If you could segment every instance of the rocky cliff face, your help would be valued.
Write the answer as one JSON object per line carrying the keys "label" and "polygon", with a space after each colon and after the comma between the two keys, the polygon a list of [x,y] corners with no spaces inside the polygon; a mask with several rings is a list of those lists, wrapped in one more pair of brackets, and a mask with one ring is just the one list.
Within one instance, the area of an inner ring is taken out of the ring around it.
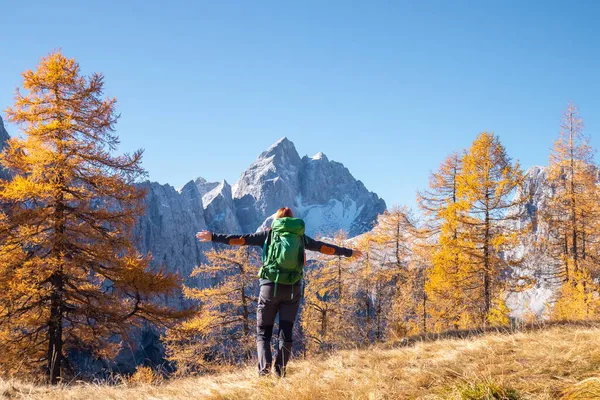
{"label": "rocky cliff face", "polygon": [[553,272],[557,266],[555,261],[539,249],[540,242],[547,238],[548,229],[541,219],[540,214],[548,204],[548,200],[553,196],[554,190],[548,182],[548,167],[533,166],[526,173],[525,183],[522,190],[517,191],[515,199],[527,199],[516,213],[521,217],[513,223],[520,228],[531,227],[531,233],[515,251],[507,256],[523,260],[520,267],[515,271],[523,276],[535,278],[535,283],[533,287],[523,292],[510,294],[507,300],[507,305],[511,308],[513,317],[521,317],[528,313],[534,313],[541,316],[546,307],[559,287],[561,282],[553,276]]}
{"label": "rocky cliff face", "polygon": [[214,188],[218,186],[220,184],[217,182],[209,182],[203,178],[201,177],[197,177],[193,182],[196,186],[200,194],[200,196],[203,196],[214,189]]}
{"label": "rocky cliff face", "polygon": [[187,184],[179,193],[171,185],[162,185],[155,182],[145,182],[140,185],[147,190],[145,215],[140,218],[134,232],[141,253],[151,252],[154,264],[166,266],[169,271],[176,271],[187,280],[193,268],[204,260],[203,252],[211,248],[211,244],[201,243],[195,239],[196,232],[207,229],[201,197],[195,184]]}
{"label": "rocky cliff face", "polygon": [[303,166],[300,176],[300,192],[296,199],[295,205],[300,215],[306,220],[310,232],[314,233],[319,232],[329,236],[341,229],[348,233],[349,238],[371,230],[376,219],[386,208],[385,202],[374,193],[368,191],[362,182],[354,178],[343,164],[330,160],[321,152],[311,158],[306,156],[302,158]]}
{"label": "rocky cliff face", "polygon": [[[1,151],[5,148],[10,137],[4,126],[4,124],[1,115],[0,117],[0,151]],[[10,177],[10,173],[2,167],[0,167],[0,179],[9,179]]]}
{"label": "rocky cliff face", "polygon": [[210,191],[203,196],[202,201],[204,209],[204,214],[209,230],[214,232],[243,233],[238,221],[234,204],[231,187],[226,181],[222,181]]}
{"label": "rocky cliff face", "polygon": [[4,149],[4,148],[6,145],[6,143],[10,137],[9,137],[8,133],[5,128],[4,125],[2,117],[0,115],[0,149]]}

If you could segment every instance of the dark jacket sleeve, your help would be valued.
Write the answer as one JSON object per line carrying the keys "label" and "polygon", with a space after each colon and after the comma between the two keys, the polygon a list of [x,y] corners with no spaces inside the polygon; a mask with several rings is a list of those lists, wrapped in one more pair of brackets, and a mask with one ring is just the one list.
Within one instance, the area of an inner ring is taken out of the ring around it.
{"label": "dark jacket sleeve", "polygon": [[305,236],[306,241],[305,246],[306,250],[317,251],[324,254],[331,255],[339,255],[348,257],[352,257],[352,249],[336,246],[335,245],[312,239],[311,237]]}
{"label": "dark jacket sleeve", "polygon": [[223,243],[223,244],[239,246],[247,245],[250,246],[263,246],[268,236],[268,231],[255,233],[239,235],[232,235],[220,234],[212,233],[212,242]]}

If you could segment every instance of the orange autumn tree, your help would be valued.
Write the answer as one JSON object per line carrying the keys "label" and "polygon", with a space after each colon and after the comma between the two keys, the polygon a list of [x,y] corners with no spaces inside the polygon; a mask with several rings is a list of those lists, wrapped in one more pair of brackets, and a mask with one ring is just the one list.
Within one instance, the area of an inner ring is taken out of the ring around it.
{"label": "orange autumn tree", "polygon": [[[416,316],[415,309],[411,306],[417,304],[412,300],[422,297],[423,292],[419,286],[415,286],[413,265],[411,259],[416,238],[417,228],[417,222],[411,211],[405,206],[395,206],[378,216],[373,232],[373,239],[380,252],[379,268],[376,275],[378,287],[381,289],[378,294],[383,312],[385,328],[387,338],[399,338],[411,331]],[[411,307],[405,307],[410,303]]]}
{"label": "orange autumn tree", "polygon": [[168,359],[177,365],[177,374],[182,375],[206,371],[220,364],[235,364],[242,360],[251,358],[255,348],[256,304],[257,277],[259,266],[259,258],[256,252],[248,247],[213,249],[204,253],[208,261],[196,267],[190,276],[199,278],[203,281],[198,288],[184,287],[185,298],[199,303],[199,310],[188,319],[168,330],[162,339],[166,346]]}
{"label": "orange autumn tree", "polygon": [[[355,344],[355,334],[356,326],[349,326],[347,322],[354,319],[354,298],[351,289],[351,283],[353,276],[351,269],[351,260],[345,257],[339,256],[334,257],[317,255],[313,265],[307,269],[305,280],[304,299],[304,304],[301,317],[301,323],[303,334],[307,339],[306,348],[309,353],[320,352],[326,350],[343,348]],[[338,246],[346,246],[347,235],[342,231],[338,231],[331,242]]]}
{"label": "orange autumn tree", "polygon": [[474,314],[473,305],[469,300],[470,296],[464,285],[465,272],[469,270],[470,261],[466,251],[472,251],[472,244],[465,239],[467,228],[462,221],[470,206],[467,200],[458,195],[458,187],[463,168],[463,155],[456,152],[449,155],[441,164],[438,170],[431,174],[428,189],[418,192],[417,201],[426,218],[424,232],[429,237],[419,243],[418,249],[428,254],[431,267],[428,271],[425,283],[425,291],[430,304],[428,312],[431,318],[431,328],[435,331],[464,328],[468,327],[472,322],[470,316]]}
{"label": "orange autumn tree", "polygon": [[600,274],[600,262],[598,258],[600,235],[598,234],[600,225],[600,195],[598,185],[598,168],[594,161],[594,151],[589,142],[589,138],[583,133],[584,125],[576,106],[570,103],[563,113],[559,138],[555,142],[550,157],[550,164],[548,170],[548,180],[553,190],[553,195],[549,200],[542,216],[548,227],[548,236],[545,244],[550,255],[557,261],[559,266],[555,274],[563,280],[563,286],[557,295],[553,318],[564,319],[580,319],[597,317],[600,310],[598,295],[599,287],[597,278]]}
{"label": "orange autumn tree", "polygon": [[150,257],[141,255],[135,250],[131,238],[132,227],[143,210],[142,201],[145,193],[133,184],[144,172],[140,164],[142,151],[118,156],[111,155],[119,142],[114,130],[117,118],[114,98],[102,98],[104,81],[101,74],[82,77],[77,61],[64,57],[59,50],[42,59],[36,70],[23,73],[23,92],[17,91],[14,107],[6,109],[8,120],[22,127],[25,138],[11,138],[0,159],[1,165],[11,171],[13,179],[0,182],[0,200],[3,212],[0,219],[0,360],[4,374],[18,373],[17,366],[25,373],[45,371],[50,382],[54,384],[60,381],[67,355],[71,350],[84,351],[99,357],[113,357],[119,349],[116,339],[127,334],[131,326],[143,320],[159,323],[181,316],[181,312],[159,305],[154,301],[157,295],[168,295],[179,288],[179,280],[174,276],[149,267]]}
{"label": "orange autumn tree", "polygon": [[463,170],[459,176],[458,197],[465,199],[469,206],[468,212],[460,217],[461,223],[466,228],[462,239],[470,245],[464,249],[469,262],[468,267],[459,271],[462,290],[468,290],[468,298],[478,310],[474,318],[483,324],[508,324],[508,309],[505,303],[506,292],[523,290],[528,280],[516,276],[514,268],[520,261],[507,256],[516,247],[527,230],[512,222],[518,220],[518,206],[524,203],[528,198],[514,199],[515,190],[523,183],[523,174],[518,162],[513,163],[496,134],[482,132],[474,141],[463,159]]}
{"label": "orange autumn tree", "polygon": [[381,326],[383,319],[382,315],[383,311],[382,305],[383,301],[381,294],[382,290],[382,283],[378,276],[380,269],[377,260],[381,259],[380,252],[376,245],[372,231],[361,235],[356,240],[355,245],[363,254],[362,259],[357,262],[353,274],[353,278],[350,283],[350,290],[354,294],[355,312],[353,319],[358,331],[356,341],[367,345],[377,340],[381,340],[383,330]]}

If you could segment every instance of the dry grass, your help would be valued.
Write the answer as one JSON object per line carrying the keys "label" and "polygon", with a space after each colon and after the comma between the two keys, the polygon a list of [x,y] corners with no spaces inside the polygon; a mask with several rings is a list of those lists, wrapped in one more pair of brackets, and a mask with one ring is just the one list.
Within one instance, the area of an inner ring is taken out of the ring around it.
{"label": "dry grass", "polygon": [[116,386],[81,384],[55,388],[0,381],[0,396],[16,399],[196,399],[200,398],[223,399],[459,399],[600,399],[600,324],[585,326],[555,326],[544,330],[510,333],[491,333],[478,337],[417,342],[410,346],[389,349],[381,348],[357,351],[344,351],[323,359],[300,360],[290,364],[288,377],[282,380],[274,378],[256,378],[254,368],[249,367],[235,372],[197,378],[180,379],[157,385],[142,383],[127,383]]}

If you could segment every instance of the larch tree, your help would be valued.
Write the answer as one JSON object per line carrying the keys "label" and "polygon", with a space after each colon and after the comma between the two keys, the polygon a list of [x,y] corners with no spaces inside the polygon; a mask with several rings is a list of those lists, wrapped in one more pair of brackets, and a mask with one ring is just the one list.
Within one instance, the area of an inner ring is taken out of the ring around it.
{"label": "larch tree", "polygon": [[[350,283],[352,278],[350,269],[351,265],[351,260],[345,257],[339,256],[334,257],[318,255],[315,261],[306,275],[305,286],[305,302],[301,319],[304,336],[309,340],[306,347],[309,352],[314,352],[345,347],[350,343],[354,343],[355,336],[353,326],[348,326],[348,321],[353,318],[353,296]],[[342,230],[335,234],[332,243],[343,247],[347,236]]]}
{"label": "larch tree", "polygon": [[473,142],[463,160],[463,172],[459,177],[458,196],[466,199],[469,205],[468,214],[460,219],[467,228],[464,239],[472,245],[466,252],[471,264],[468,270],[464,271],[464,283],[470,291],[470,298],[476,301],[479,309],[478,316],[479,323],[504,324],[508,322],[508,309],[504,303],[506,292],[518,289],[519,277],[514,276],[513,266],[519,262],[507,256],[511,249],[515,248],[526,231],[512,222],[518,219],[517,207],[528,199],[514,199],[515,190],[523,183],[523,174],[518,162],[512,163],[498,137],[491,133],[483,132]]}
{"label": "larch tree", "polygon": [[408,332],[407,323],[409,317],[403,305],[406,301],[407,292],[413,294],[410,267],[416,229],[416,222],[410,210],[406,207],[395,206],[379,215],[373,231],[373,237],[376,244],[380,249],[379,270],[375,276],[381,303],[379,304],[385,317],[385,330],[388,337],[402,337]]}
{"label": "larch tree", "polygon": [[600,296],[598,296],[598,283],[592,278],[590,272],[584,269],[570,272],[570,277],[568,281],[563,283],[556,294],[556,299],[549,313],[550,318],[557,320],[583,320],[596,319],[600,314]]}
{"label": "larch tree", "polygon": [[329,301],[326,296],[327,288],[320,275],[319,264],[313,265],[311,263],[311,267],[304,275],[304,304],[301,310],[300,317],[300,323],[305,341],[304,346],[308,354],[318,353],[326,350],[329,346],[330,329],[329,324],[334,312],[335,304]]}
{"label": "larch tree", "polygon": [[194,315],[167,331],[163,339],[167,347],[167,358],[177,364],[178,373],[183,374],[201,371],[217,364],[233,364],[251,358],[255,347],[256,301],[257,277],[259,262],[258,254],[247,246],[206,251],[207,262],[195,267],[190,276],[212,283],[205,285],[200,283],[200,288],[184,287],[184,294],[187,299],[198,303],[198,310]]}
{"label": "larch tree", "polygon": [[[548,238],[546,246],[553,258],[560,262],[561,269],[556,274],[571,288],[563,288],[558,295],[557,313],[563,315],[565,310],[570,309],[577,314],[573,308],[580,307],[589,311],[588,301],[592,299],[591,292],[598,290],[593,278],[598,278],[600,261],[598,243],[600,239],[598,232],[600,225],[600,197],[598,191],[598,169],[593,160],[594,152],[589,143],[589,138],[583,134],[583,122],[575,105],[569,104],[562,117],[560,134],[551,153],[548,180],[553,189],[553,193],[542,216],[548,227]],[[579,289],[585,292],[579,295]]]}
{"label": "larch tree", "polygon": [[173,275],[149,267],[150,256],[137,253],[131,239],[132,227],[143,211],[142,201],[145,193],[133,184],[144,172],[140,164],[142,152],[113,156],[119,141],[114,129],[117,118],[114,98],[102,98],[104,82],[101,73],[83,77],[76,61],[55,52],[41,60],[36,70],[23,72],[25,92],[17,91],[15,104],[6,110],[8,120],[22,127],[25,138],[12,137],[0,158],[1,165],[12,172],[13,179],[0,181],[0,201],[3,211],[0,221],[0,279],[3,289],[0,293],[0,360],[4,374],[13,373],[18,366],[29,372],[45,370],[52,385],[60,381],[67,355],[71,350],[84,351],[100,357],[112,357],[119,348],[114,338],[127,335],[131,327],[143,321],[162,323],[186,314],[157,304],[157,296],[171,294],[180,288],[180,280]]}
{"label": "larch tree", "polygon": [[356,340],[361,340],[365,345],[369,344],[378,339],[376,333],[378,329],[376,325],[378,320],[382,320],[376,315],[376,304],[378,297],[377,288],[376,284],[377,280],[378,267],[376,262],[377,256],[377,249],[371,232],[367,232],[358,238],[354,246],[363,253],[364,257],[357,264],[353,273],[353,278],[350,283],[350,289],[354,296],[355,310],[354,320],[359,330]]}
{"label": "larch tree", "polygon": [[411,252],[410,260],[406,270],[407,279],[403,286],[401,291],[396,296],[392,305],[390,318],[391,326],[396,326],[396,328],[387,331],[395,336],[389,339],[399,339],[398,333],[402,334],[399,336],[427,333],[429,324],[431,303],[426,292],[426,285],[428,272],[431,267],[429,253],[427,248],[418,244],[423,239],[417,238]]}
{"label": "larch tree", "polygon": [[470,268],[469,252],[472,244],[465,239],[467,228],[461,220],[471,207],[466,199],[458,195],[459,178],[463,171],[463,154],[455,152],[449,155],[441,164],[438,170],[430,175],[428,190],[417,192],[417,202],[426,219],[422,231],[426,238],[418,242],[418,248],[430,265],[426,272],[425,283],[425,295],[430,306],[428,311],[431,321],[431,329],[437,332],[451,328],[456,329],[467,327],[471,322],[469,316],[474,313],[468,307],[472,304],[468,300],[469,294],[464,281],[465,272]]}

